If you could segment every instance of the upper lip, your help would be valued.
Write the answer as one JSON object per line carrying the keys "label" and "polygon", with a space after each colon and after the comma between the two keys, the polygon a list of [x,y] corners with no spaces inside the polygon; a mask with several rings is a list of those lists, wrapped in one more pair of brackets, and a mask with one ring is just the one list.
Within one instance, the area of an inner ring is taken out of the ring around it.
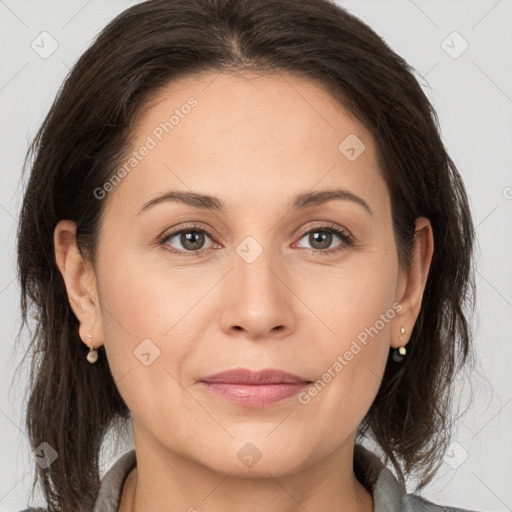
{"label": "upper lip", "polygon": [[265,384],[296,383],[309,383],[311,381],[285,371],[276,369],[265,369],[257,371],[241,368],[233,369],[210,375],[199,380],[210,383],[219,383],[242,384],[252,385]]}

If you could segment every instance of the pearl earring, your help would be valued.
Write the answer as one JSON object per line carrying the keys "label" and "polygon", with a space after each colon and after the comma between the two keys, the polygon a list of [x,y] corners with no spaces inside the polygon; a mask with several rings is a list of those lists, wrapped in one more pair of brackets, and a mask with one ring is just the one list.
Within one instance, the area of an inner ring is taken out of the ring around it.
{"label": "pearl earring", "polygon": [[90,349],[89,353],[87,355],[87,361],[90,363],[94,363],[96,362],[98,358],[98,354],[97,350],[92,347],[91,342],[92,338],[92,334],[88,334],[89,341],[88,345]]}
{"label": "pearl earring", "polygon": [[[398,353],[402,356],[405,356],[406,354],[406,348],[404,344],[397,349]],[[405,330],[403,326],[400,331],[401,332],[400,341],[401,342],[403,341],[403,337],[402,335],[405,334]]]}

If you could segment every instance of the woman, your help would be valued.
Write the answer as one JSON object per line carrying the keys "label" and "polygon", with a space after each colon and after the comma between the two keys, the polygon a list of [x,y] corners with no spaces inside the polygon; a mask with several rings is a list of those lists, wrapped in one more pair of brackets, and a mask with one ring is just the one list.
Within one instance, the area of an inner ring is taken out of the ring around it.
{"label": "woman", "polygon": [[[432,480],[450,440],[452,378],[473,356],[468,318],[474,305],[473,256],[474,229],[463,183],[440,138],[436,114],[410,69],[368,26],[329,0],[192,0],[153,0],[130,7],[111,22],[74,66],[31,147],[32,163],[20,220],[18,252],[24,322],[32,304],[39,322],[33,341],[36,352],[26,426],[39,459],[36,468],[49,510],[115,512],[186,510],[325,511],[444,510],[415,493]],[[100,449],[106,433],[131,421],[135,449],[121,456],[100,482],[98,464]],[[406,476],[420,476],[416,492],[406,493]]]}

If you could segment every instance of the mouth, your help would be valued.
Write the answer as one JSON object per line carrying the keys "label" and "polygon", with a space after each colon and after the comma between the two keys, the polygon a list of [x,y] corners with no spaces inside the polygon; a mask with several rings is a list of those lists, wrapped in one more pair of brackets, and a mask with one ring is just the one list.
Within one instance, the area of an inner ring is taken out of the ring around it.
{"label": "mouth", "polygon": [[263,407],[280,401],[293,396],[313,382],[299,376],[281,370],[271,369],[256,371],[240,368],[214,374],[203,378],[198,381],[207,391],[239,405],[247,407]]}

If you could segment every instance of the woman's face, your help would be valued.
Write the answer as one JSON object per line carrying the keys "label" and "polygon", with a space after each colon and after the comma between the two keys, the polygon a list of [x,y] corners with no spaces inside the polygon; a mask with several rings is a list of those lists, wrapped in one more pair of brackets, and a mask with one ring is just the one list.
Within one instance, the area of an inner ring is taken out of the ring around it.
{"label": "woman's face", "polygon": [[[138,118],[132,151],[116,170],[118,179],[95,191],[95,201],[106,201],[91,292],[97,304],[76,309],[84,342],[89,331],[94,345],[104,344],[115,383],[132,414],[136,447],[158,447],[220,472],[284,474],[302,469],[353,442],[353,435],[378,391],[390,348],[405,344],[417,316],[422,290],[422,269],[400,272],[393,234],[390,197],[376,160],[376,147],[368,132],[317,83],[287,74],[266,76],[207,73],[172,83],[157,95]],[[242,394],[250,388],[219,386],[227,395],[217,393],[202,381],[207,376],[233,368],[284,370],[314,384],[260,388],[267,401]],[[275,400],[275,390],[292,389],[292,394]],[[401,326],[407,328],[403,343],[399,342]]]}

